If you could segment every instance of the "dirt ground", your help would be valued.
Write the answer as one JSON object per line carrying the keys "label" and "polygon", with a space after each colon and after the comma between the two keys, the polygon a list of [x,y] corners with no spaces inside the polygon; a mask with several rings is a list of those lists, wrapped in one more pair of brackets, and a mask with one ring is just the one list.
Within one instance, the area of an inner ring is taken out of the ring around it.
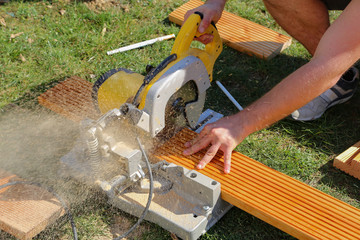
{"label": "dirt ground", "polygon": [[129,5],[123,4],[122,5],[121,1],[109,0],[91,0],[93,1],[88,1],[84,2],[86,6],[90,9],[94,11],[102,11],[107,10],[111,8],[119,8],[127,12],[129,11]]}

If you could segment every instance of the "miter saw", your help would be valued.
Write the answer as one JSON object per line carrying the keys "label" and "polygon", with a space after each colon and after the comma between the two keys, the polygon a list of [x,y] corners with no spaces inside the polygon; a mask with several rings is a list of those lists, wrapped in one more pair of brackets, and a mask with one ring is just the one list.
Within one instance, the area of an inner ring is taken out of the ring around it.
{"label": "miter saw", "polygon": [[220,198],[221,188],[219,183],[196,171],[187,169],[164,161],[150,164],[146,153],[154,144],[165,140],[185,126],[195,130],[208,121],[218,120],[222,115],[209,110],[202,114],[206,91],[210,86],[214,64],[222,49],[222,43],[214,23],[204,32],[214,36],[213,41],[205,45],[205,49],[191,48],[194,37],[201,36],[197,29],[202,17],[200,13],[195,13],[189,17],[182,27],[175,41],[170,55],[156,67],[148,67],[146,76],[124,69],[115,69],[108,72],[98,79],[94,85],[92,94],[96,108],[103,114],[98,120],[85,119],[81,124],[81,136],[72,150],[60,160],[66,173],[90,184],[96,183],[106,192],[112,204],[127,212],[155,223],[184,239],[196,239],[205,232],[227,212],[232,206]]}

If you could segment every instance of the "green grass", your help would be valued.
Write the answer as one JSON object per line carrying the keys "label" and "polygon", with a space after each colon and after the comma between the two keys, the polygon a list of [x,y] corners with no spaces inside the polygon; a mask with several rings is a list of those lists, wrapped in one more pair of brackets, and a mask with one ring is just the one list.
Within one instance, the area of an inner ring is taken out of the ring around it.
{"label": "green grass", "polygon": [[[60,118],[56,120],[56,124],[49,126],[41,114],[45,111],[37,102],[37,96],[66,77],[75,75],[93,82],[103,73],[113,68],[123,67],[144,75],[146,64],[156,65],[169,55],[174,40],[164,41],[153,45],[119,54],[109,56],[105,53],[112,49],[164,35],[178,33],[179,27],[169,22],[167,18],[168,14],[184,2],[179,0],[167,1],[154,0],[120,1],[120,5],[114,6],[105,10],[90,10],[83,1],[57,1],[13,1],[0,7],[0,17],[6,21],[6,27],[0,25],[0,122],[0,150],[5,148],[7,152],[0,152],[2,167],[28,179],[43,181],[55,186],[72,204],[72,208],[81,239],[109,239],[120,232],[119,218],[129,221],[123,226],[129,226],[137,220],[109,205],[103,195],[95,191],[82,188],[81,184],[52,178],[57,172],[48,166],[56,166],[62,153],[72,147],[77,131],[77,126]],[[342,152],[360,139],[360,109],[355,107],[360,105],[359,91],[349,102],[331,109],[320,119],[312,122],[302,123],[285,119],[268,128],[251,135],[242,142],[237,148],[240,152],[290,176],[306,183],[360,209],[360,181],[332,167],[333,158]],[[263,60],[245,55],[225,46],[214,68],[214,79],[222,82],[239,102],[242,106],[246,106],[264,94],[282,79],[309,60],[310,56],[298,42],[294,41],[292,45],[280,55],[269,61]],[[292,239],[292,237],[235,207],[200,239]],[[227,10],[282,33],[285,33],[275,22],[266,10],[260,0],[228,1]],[[206,106],[227,115],[237,112],[235,108],[215,85],[208,92]],[[170,233],[154,224],[145,222],[131,238],[140,239],[171,239]],[[64,218],[35,239],[71,239],[71,228]],[[0,239],[9,239],[9,235],[0,232]],[[4,137],[11,136],[14,132],[20,135],[9,139]],[[41,138],[40,144],[28,143]],[[14,38],[10,35],[22,32],[22,34]],[[337,16],[339,12],[332,12],[331,17]],[[44,149],[39,157],[38,149]],[[11,156],[11,162],[3,156]],[[19,111],[15,105],[23,109]],[[31,131],[27,128],[39,130]]]}

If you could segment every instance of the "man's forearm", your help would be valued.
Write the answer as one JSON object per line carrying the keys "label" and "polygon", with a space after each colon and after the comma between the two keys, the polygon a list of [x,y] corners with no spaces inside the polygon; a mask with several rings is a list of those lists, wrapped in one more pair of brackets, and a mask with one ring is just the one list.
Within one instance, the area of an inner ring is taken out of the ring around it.
{"label": "man's forearm", "polygon": [[305,65],[287,77],[266,94],[241,112],[237,114],[237,116],[240,126],[241,124],[246,135],[262,129],[271,125],[287,116],[313,99],[332,86],[339,79],[340,75],[335,74],[330,77],[328,71],[330,66],[326,67],[324,64],[314,61]]}

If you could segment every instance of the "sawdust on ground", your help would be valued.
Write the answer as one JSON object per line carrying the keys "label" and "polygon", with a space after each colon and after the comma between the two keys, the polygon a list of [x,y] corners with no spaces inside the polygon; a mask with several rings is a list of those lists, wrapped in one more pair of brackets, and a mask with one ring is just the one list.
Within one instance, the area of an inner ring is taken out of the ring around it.
{"label": "sawdust on ground", "polygon": [[[128,231],[133,225],[134,224],[130,219],[123,216],[114,216],[114,223],[111,227],[111,233],[116,236],[118,237],[118,236],[122,235]],[[143,233],[149,231],[149,225],[145,223],[146,224],[141,224],[126,238],[123,239],[137,239],[142,236]]]}
{"label": "sawdust on ground", "polygon": [[125,4],[123,4],[119,1],[113,0],[94,0],[85,2],[84,3],[90,10],[95,11],[102,11],[107,10],[111,8],[119,8],[124,11],[127,12],[129,11],[129,5]]}

